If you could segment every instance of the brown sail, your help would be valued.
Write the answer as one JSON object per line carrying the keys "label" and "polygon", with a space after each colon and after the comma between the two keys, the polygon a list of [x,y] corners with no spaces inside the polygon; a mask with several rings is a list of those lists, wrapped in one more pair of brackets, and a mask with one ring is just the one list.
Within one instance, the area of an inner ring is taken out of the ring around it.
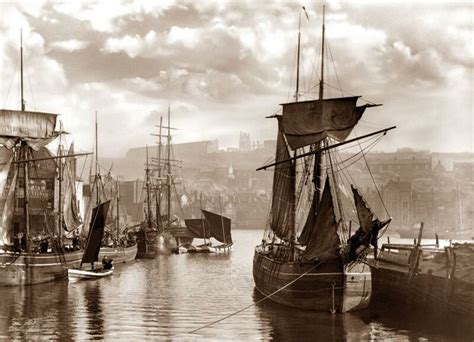
{"label": "brown sail", "polygon": [[289,145],[293,150],[305,146],[316,143],[327,137],[330,137],[338,141],[344,141],[349,135],[354,127],[358,122],[368,105],[356,107],[356,103],[359,96],[347,97],[289,103],[283,104],[283,111],[282,128]]}
{"label": "brown sail", "polygon": [[212,237],[211,234],[209,227],[205,219],[199,218],[195,218],[197,219],[185,219],[185,224],[188,230],[197,238],[208,238]]}
{"label": "brown sail", "polygon": [[[270,227],[276,236],[284,240],[289,240],[290,238],[292,227],[294,227],[295,183],[295,164],[291,161],[279,164],[275,166],[273,178],[271,217]],[[279,129],[278,132],[276,150],[276,162],[287,160],[291,158],[281,130],[281,117],[277,117]]]}
{"label": "brown sail", "polygon": [[337,231],[338,226],[336,220],[331,189],[328,176],[326,181],[319,209],[315,219],[313,228],[309,236],[307,243],[307,247],[303,255],[304,258],[308,260],[313,260],[317,259],[322,261],[334,259],[338,257],[338,249],[340,245],[340,240]]}
{"label": "brown sail", "polygon": [[108,209],[110,204],[110,200],[98,204],[98,206],[93,208],[92,212],[92,216],[90,220],[90,226],[87,243],[86,249],[83,256],[81,263],[92,263],[98,260],[98,256],[100,249],[100,247],[104,232],[105,222],[107,215]]}
{"label": "brown sail", "polygon": [[206,223],[209,228],[212,237],[219,241],[223,243],[232,243],[231,230],[231,219],[221,215],[217,214],[205,210],[201,210],[204,215]]}
{"label": "brown sail", "polygon": [[355,205],[357,213],[360,226],[365,233],[369,232],[372,227],[374,216],[374,214],[365,201],[357,189],[353,186],[351,186],[353,193]]}

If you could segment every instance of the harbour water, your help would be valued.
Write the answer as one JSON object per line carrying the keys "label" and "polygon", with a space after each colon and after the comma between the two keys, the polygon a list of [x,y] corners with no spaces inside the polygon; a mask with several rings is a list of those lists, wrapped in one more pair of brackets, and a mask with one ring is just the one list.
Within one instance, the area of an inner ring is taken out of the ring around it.
{"label": "harbour water", "polygon": [[235,315],[191,334],[193,330],[231,314],[262,299],[255,291],[252,276],[252,261],[254,245],[261,239],[261,230],[235,230],[234,234],[234,250],[228,254],[195,254],[181,255],[161,254],[154,260],[140,260],[127,265],[117,265],[114,276],[96,281],[70,283],[66,280],[26,287],[0,288],[0,339],[33,339],[88,340],[95,339],[122,340],[165,339],[188,340],[200,339],[239,340],[320,340],[441,339],[472,340],[474,335],[462,325],[451,324],[444,320],[432,321],[402,308],[393,308],[377,305],[363,312],[343,315],[302,311],[278,305],[267,300]]}

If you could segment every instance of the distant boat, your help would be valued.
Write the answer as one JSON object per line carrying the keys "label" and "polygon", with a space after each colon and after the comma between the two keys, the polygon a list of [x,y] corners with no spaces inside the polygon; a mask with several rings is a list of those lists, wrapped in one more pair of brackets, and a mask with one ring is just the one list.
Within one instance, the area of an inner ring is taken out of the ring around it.
{"label": "distant boat", "polygon": [[[256,170],[274,167],[272,202],[269,221],[269,228],[262,241],[255,249],[253,263],[253,273],[256,289],[269,299],[282,304],[302,309],[343,313],[368,308],[371,292],[371,272],[364,260],[371,244],[376,245],[378,232],[390,222],[378,220],[357,188],[352,184],[352,194],[345,190],[343,172],[347,168],[343,162],[339,162],[336,148],[351,142],[386,132],[394,127],[388,128],[352,139],[347,139],[353,128],[358,122],[366,108],[376,106],[375,104],[356,105],[359,96],[324,99],[323,95],[324,83],[324,67],[322,62],[319,99],[299,102],[299,68],[297,67],[295,102],[283,103],[282,115],[275,115],[278,122],[277,143],[274,163],[262,167]],[[360,226],[353,234],[349,217],[354,210]],[[325,30],[323,9],[322,61],[324,62]],[[348,215],[344,209],[349,201],[354,208]],[[300,36],[298,32],[298,53],[299,57]]]}
{"label": "distant boat", "polygon": [[[203,217],[196,219],[185,219],[185,225],[189,232],[188,235],[205,240],[203,244],[195,246],[191,244],[183,244],[172,250],[175,253],[217,253],[230,251],[233,245],[231,233],[231,219],[219,214],[204,210],[201,210]],[[211,238],[218,240],[219,244],[212,242]]]}
{"label": "distant boat", "polygon": [[[26,111],[23,93],[23,48],[21,45],[21,110],[0,109],[0,138],[2,161],[0,177],[0,286],[11,285],[29,285],[47,282],[67,276],[67,268],[79,265],[83,253],[77,236],[72,236],[81,224],[76,208],[75,177],[75,157],[84,154],[74,154],[72,146],[69,153],[63,154],[61,139],[62,129],[56,131],[57,114],[42,112]],[[59,152],[56,157],[48,151],[45,146],[59,137],[60,142]]]}
{"label": "distant boat", "polygon": [[[72,268],[68,269],[68,276],[70,280],[91,279],[106,277],[112,275],[113,271],[112,263],[105,260],[102,263],[102,267],[99,267],[94,264],[100,259],[98,257],[101,243],[104,233],[105,222],[110,201],[106,201],[101,203],[93,209],[92,213],[90,226],[86,246],[79,268]],[[83,265],[91,265],[87,268],[83,268]]]}

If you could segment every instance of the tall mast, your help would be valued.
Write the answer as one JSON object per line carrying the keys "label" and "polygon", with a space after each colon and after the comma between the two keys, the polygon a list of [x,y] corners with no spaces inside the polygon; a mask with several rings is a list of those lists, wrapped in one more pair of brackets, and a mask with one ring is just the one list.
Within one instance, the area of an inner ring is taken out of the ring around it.
{"label": "tall mast", "polygon": [[[320,203],[322,189],[321,188],[322,183],[321,179],[322,159],[322,153],[320,152],[315,154],[314,174],[315,194],[314,198],[315,204],[315,212],[317,212],[319,208],[319,201]],[[321,75],[319,91],[319,98],[322,108],[323,104],[324,90],[324,66],[325,28],[325,7],[323,4],[322,36],[321,64]],[[316,148],[319,149],[321,148],[321,142],[316,144]],[[321,114],[323,109],[321,108]]]}
{"label": "tall mast", "polygon": [[62,226],[63,220],[62,214],[63,216],[62,209],[62,192],[63,170],[63,165],[61,157],[62,157],[62,122],[60,122],[60,132],[59,143],[58,154],[60,158],[59,157],[58,174],[58,235],[61,242],[62,234]]}
{"label": "tall mast", "polygon": [[[29,211],[29,198],[28,194],[29,182],[29,163],[25,162],[23,166],[24,189],[24,204],[23,208],[24,214],[25,229],[26,251],[29,252],[29,234],[30,230]],[[21,95],[21,111],[25,111],[25,104],[23,90],[23,55],[22,34],[21,30],[20,37],[20,73]],[[28,160],[28,146],[23,140],[20,144],[19,154],[21,159]]]}
{"label": "tall mast", "polygon": [[20,51],[20,75],[21,101],[21,111],[25,111],[24,91],[23,80],[23,54],[22,35],[22,29],[20,32],[20,44],[21,42]]}
{"label": "tall mast", "polygon": [[298,36],[297,53],[297,70],[296,81],[296,85],[295,102],[298,102],[299,94],[299,83],[300,55],[300,48],[301,28],[301,10],[299,13]]}
{"label": "tall mast", "polygon": [[116,239],[117,245],[119,244],[120,226],[120,187],[118,177],[117,175],[116,188],[117,186],[117,199],[116,204],[117,206],[116,210],[117,218],[116,235]]}
{"label": "tall mast", "polygon": [[96,193],[96,205],[98,205],[100,201],[99,190],[99,183],[100,177],[99,173],[98,154],[98,129],[97,110],[95,113],[95,169],[96,175],[95,173]]}
{"label": "tall mast", "polygon": [[171,127],[170,118],[170,106],[168,106],[168,124],[167,145],[167,203],[167,208],[168,222],[171,222],[171,182],[172,184],[171,175],[171,163],[170,159],[171,147],[171,135],[170,131]]}
{"label": "tall mast", "polygon": [[162,185],[161,174],[162,176],[161,169],[162,165],[161,162],[162,142],[161,138],[162,132],[162,116],[160,116],[160,123],[159,132],[158,139],[159,137],[158,144],[158,187],[156,190],[156,220],[159,231],[162,231],[161,212],[161,197]]}
{"label": "tall mast", "polygon": [[319,99],[322,100],[324,95],[324,62],[325,42],[325,5],[323,5],[323,11],[322,32],[322,40],[321,61],[321,75],[319,93]]}
{"label": "tall mast", "polygon": [[149,161],[148,150],[148,146],[146,146],[146,186],[147,206],[147,216],[148,228],[151,228],[152,224],[151,213],[151,205],[150,196],[151,198],[150,191],[150,176]]}

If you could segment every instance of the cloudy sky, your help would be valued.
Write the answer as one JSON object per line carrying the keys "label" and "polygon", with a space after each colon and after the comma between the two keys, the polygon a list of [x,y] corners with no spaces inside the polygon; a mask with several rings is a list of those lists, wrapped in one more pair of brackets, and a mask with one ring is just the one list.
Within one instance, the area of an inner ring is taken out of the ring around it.
{"label": "cloudy sky", "polygon": [[[254,140],[275,138],[275,121],[263,118],[279,109],[278,104],[289,100],[294,96],[296,43],[298,20],[302,5],[306,7],[309,18],[302,17],[301,99],[313,98],[317,92],[322,3],[278,1],[128,1],[37,1],[0,2],[0,108],[19,108],[19,37],[22,28],[25,53],[25,93],[27,109],[60,113],[65,127],[81,150],[90,150],[93,143],[94,111],[98,111],[102,154],[111,157],[123,155],[129,148],[155,143],[150,134],[171,103],[172,125],[181,129],[174,140],[181,142],[218,138],[221,146],[237,146],[240,131],[249,132]],[[474,151],[473,95],[473,6],[471,2],[439,2],[331,1],[326,3],[326,30],[329,47],[326,63],[326,96],[357,94],[370,101],[384,104],[366,112],[357,134],[392,125],[399,127],[378,145],[376,149],[391,150],[405,146],[436,151]]]}

